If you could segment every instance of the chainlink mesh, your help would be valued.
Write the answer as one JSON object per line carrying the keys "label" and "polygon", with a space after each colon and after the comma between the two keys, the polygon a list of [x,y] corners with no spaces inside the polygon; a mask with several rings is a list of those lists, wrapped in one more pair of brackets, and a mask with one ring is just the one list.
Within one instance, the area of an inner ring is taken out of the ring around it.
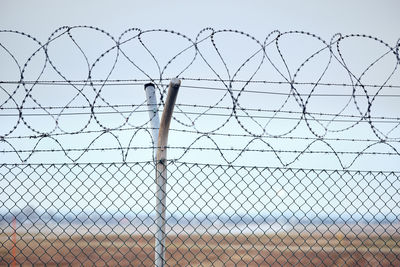
{"label": "chainlink mesh", "polygon": [[[293,265],[304,266],[317,265],[321,266],[344,265],[398,266],[400,262],[400,225],[398,221],[400,192],[399,172],[376,172],[312,170],[287,168],[266,168],[169,162],[168,167],[166,245],[166,262],[168,266],[270,266]],[[138,163],[100,164],[1,165],[0,196],[2,209],[0,244],[1,265],[12,264],[14,253],[17,264],[48,265],[93,265],[150,266],[154,264],[155,202],[155,167],[153,162]]]}

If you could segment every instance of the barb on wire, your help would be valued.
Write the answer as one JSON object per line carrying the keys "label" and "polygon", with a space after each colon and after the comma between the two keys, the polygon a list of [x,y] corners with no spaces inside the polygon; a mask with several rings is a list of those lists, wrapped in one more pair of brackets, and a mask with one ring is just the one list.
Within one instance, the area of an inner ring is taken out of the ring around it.
{"label": "barb on wire", "polygon": [[[172,125],[176,138],[171,137],[171,154],[176,161],[192,161],[191,151],[195,151],[198,160],[232,164],[240,162],[251,165],[257,153],[272,153],[281,166],[292,166],[301,162],[309,154],[330,154],[341,168],[349,168],[364,158],[399,158],[400,118],[397,108],[400,104],[399,43],[391,45],[376,37],[359,34],[336,34],[328,41],[314,34],[301,31],[270,32],[264,40],[237,30],[204,28],[193,38],[175,31],[163,29],[144,30],[135,28],[127,29],[118,37],[98,28],[89,26],[66,26],[56,29],[44,42],[26,33],[10,30],[0,30],[0,55],[3,59],[0,77],[0,156],[7,162],[12,159],[6,155],[15,154],[18,161],[29,162],[32,158],[42,162],[41,153],[62,152],[68,161],[79,162],[85,155],[95,151],[102,152],[93,160],[130,161],[135,153],[140,157],[134,160],[146,161],[151,153],[141,154],[137,151],[154,149],[143,88],[144,84],[151,82],[156,86],[159,108],[163,109],[168,80],[178,76],[182,81],[182,93],[178,99]],[[108,151],[119,151],[120,158],[108,157]],[[346,143],[358,144],[348,149],[342,145]],[[201,157],[199,151],[209,151]],[[208,152],[214,153],[212,160]]]}

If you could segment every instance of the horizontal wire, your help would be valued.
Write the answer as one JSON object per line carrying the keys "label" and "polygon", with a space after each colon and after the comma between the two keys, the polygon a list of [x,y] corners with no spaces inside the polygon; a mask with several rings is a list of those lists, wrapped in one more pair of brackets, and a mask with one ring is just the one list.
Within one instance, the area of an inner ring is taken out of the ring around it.
{"label": "horizontal wire", "polygon": [[[307,97],[309,96],[316,97],[366,97],[366,94],[322,94],[316,93],[308,94],[300,93],[296,93],[295,95]],[[243,88],[244,89],[234,89],[230,88],[229,90],[233,92],[242,92],[242,94],[249,93],[260,94],[273,95],[277,95],[288,96],[292,94],[277,92],[269,91],[251,90]],[[210,90],[213,91],[226,91],[229,89],[225,88],[213,87],[197,86],[181,85],[181,87],[192,89]],[[376,95],[370,94],[376,97],[400,97],[400,94],[378,94]],[[322,85],[320,84],[315,84],[318,85]],[[312,85],[314,84],[309,84]]]}
{"label": "horizontal wire", "polygon": [[[31,107],[23,107],[23,110],[44,110],[51,109],[49,110],[62,109],[66,110],[71,109],[80,109],[113,108],[119,108],[123,107],[127,108],[132,107],[147,107],[147,104],[141,104],[137,105],[133,104],[117,104],[113,105],[79,106],[53,106]],[[259,108],[248,108],[240,107],[235,110],[244,111],[269,112],[274,113],[300,114],[312,115],[327,116],[341,117],[358,118],[365,118],[362,116],[347,114],[330,113],[312,112],[306,112],[286,110],[263,109]],[[207,109],[222,109],[231,110],[234,108],[227,106],[214,106],[194,104],[180,104],[178,103],[174,106],[181,107],[206,108]],[[371,116],[367,118],[376,119],[391,119],[395,120],[400,119],[400,117],[391,117],[375,116]],[[0,110],[20,110],[20,108],[12,107],[0,107]],[[158,108],[162,107],[162,104],[157,104]],[[113,112],[118,113],[118,110]],[[128,111],[122,111],[125,112],[130,112]],[[51,115],[56,115],[55,113]],[[161,109],[158,111],[162,111]]]}
{"label": "horizontal wire", "polygon": [[[129,83],[128,80],[114,80],[109,82],[108,84],[108,80],[96,83],[90,83],[89,81],[80,83],[78,82],[46,81],[42,81],[40,84],[33,81],[28,82],[10,81],[0,81],[0,84],[21,84],[44,85],[57,85],[90,86],[120,86],[137,85],[144,86],[146,83],[135,82]],[[400,88],[400,85],[377,85],[371,84],[361,85],[333,83],[323,83],[301,82],[273,81],[246,81],[250,84],[254,83],[257,84],[269,84],[284,85],[284,84],[295,85],[328,86],[341,87],[353,87],[388,88]],[[300,93],[295,95],[303,96],[326,97],[366,97],[366,94],[320,94],[322,93],[304,94]],[[249,93],[273,95],[289,95],[286,93],[272,91],[250,90],[244,88],[240,89],[229,88],[230,91],[235,92]],[[229,90],[225,87],[201,86],[180,84],[182,88],[206,90],[219,91],[226,91]],[[378,94],[374,97],[400,97],[400,94]],[[168,86],[168,84],[159,83],[158,86]],[[245,81],[241,81],[236,81],[237,82],[245,83]],[[147,82],[151,82],[153,80],[146,80]],[[213,80],[215,82],[222,80]],[[228,82],[235,82],[233,81],[225,81]]]}
{"label": "horizontal wire", "polygon": [[[196,166],[203,167],[216,167],[229,168],[248,169],[283,170],[288,171],[293,170],[301,172],[301,171],[314,172],[324,172],[347,173],[354,173],[362,175],[375,175],[381,174],[384,175],[391,175],[400,176],[400,171],[377,170],[345,169],[308,168],[291,167],[285,166],[270,166],[244,165],[229,164],[207,163],[202,163],[185,161],[179,160],[171,159],[167,160],[168,164],[175,164]],[[80,167],[103,165],[101,166],[130,165],[149,165],[154,166],[155,162],[151,160],[146,161],[124,161],[116,162],[118,161],[108,163],[104,162],[63,162],[41,163],[28,163],[24,162],[18,163],[0,163],[0,167],[9,168],[9,167],[16,168],[14,167],[21,168],[20,166],[27,167],[31,167],[36,168],[42,166],[52,167],[53,166],[63,166]]]}
{"label": "horizontal wire", "polygon": [[[83,106],[52,106],[30,107],[23,107],[22,110],[48,110],[63,109],[67,110],[72,109],[85,109],[108,108],[127,108],[146,107],[149,105],[145,104],[115,104],[113,105],[105,105]],[[306,112],[286,110],[263,109],[259,108],[247,108],[241,107],[235,109],[238,111],[246,111],[265,112],[276,113],[297,114],[301,114],[321,116],[342,117],[350,118],[365,119],[365,117],[361,116],[354,115],[348,114],[328,113],[316,112]],[[186,107],[199,108],[212,109],[233,110],[233,107],[229,106],[212,106],[208,105],[192,104],[178,103],[174,106],[181,107]],[[49,113],[38,114],[34,113],[34,114],[23,113],[23,115],[33,116],[38,115],[51,115],[56,116],[62,114],[62,115],[71,114],[71,115],[82,114],[86,115],[92,113],[87,112],[87,113],[82,112],[80,113],[59,113],[47,114]],[[368,119],[395,120],[400,120],[400,117],[373,116],[369,116]],[[0,110],[20,110],[20,108],[14,107],[0,107]],[[108,113],[128,113],[131,111],[111,111]],[[18,115],[20,114],[0,114],[0,116],[7,116]],[[160,108],[164,105],[160,103],[156,105]],[[100,112],[97,111],[93,113],[97,114]],[[205,115],[208,113],[204,113]]]}
{"label": "horizontal wire", "polygon": [[[31,107],[27,106],[27,107],[23,106],[22,109],[25,110],[45,110],[50,109],[48,110],[61,109],[67,109],[65,110],[72,109],[82,109],[103,108],[109,108],[130,107],[134,107],[149,106],[146,104],[113,104],[111,105],[92,105],[94,106],[89,105],[85,105],[67,106],[43,106]],[[0,107],[0,110],[19,110],[22,108],[14,107]],[[161,103],[156,106],[162,106],[162,104]]]}
{"label": "horizontal wire", "polygon": [[[75,80],[40,80],[36,81],[32,80],[0,80],[0,84],[26,84],[33,85],[31,84],[46,85],[89,85],[87,84],[96,85],[144,85],[147,83],[153,83],[157,81],[169,81],[175,78],[158,78],[156,79],[109,79],[105,80],[99,79]],[[221,82],[231,83],[260,84],[276,84],[305,85],[318,85],[329,86],[350,87],[359,86],[375,88],[400,88],[400,85],[390,84],[381,85],[377,84],[353,84],[345,83],[323,82],[298,82],[263,80],[259,80],[221,79],[199,78],[183,77],[179,77],[179,79],[189,81]],[[162,84],[156,83],[159,85],[168,86],[168,83]],[[212,87],[205,87],[208,88],[214,88]],[[222,87],[217,89],[223,89]]]}
{"label": "horizontal wire", "polygon": [[[23,117],[28,116],[65,116],[88,115],[104,115],[119,114],[140,113],[152,111],[154,110],[152,109],[148,110],[122,111],[101,111],[93,113],[89,112],[74,112],[52,113],[22,113]],[[389,120],[367,120],[363,117],[357,117],[361,120],[351,120],[329,119],[323,119],[307,118],[308,121],[335,122],[368,123],[400,123],[400,118],[396,118]],[[214,113],[207,112],[205,113],[189,111],[180,111],[178,110],[174,112],[174,114],[197,115],[206,116],[229,117],[232,115],[230,114]],[[274,119],[279,120],[296,120],[294,121],[305,120],[302,118],[285,117],[277,116],[270,116],[252,115],[250,118]],[[1,114],[0,112],[0,117],[20,117],[21,114]],[[240,115],[236,114],[235,117],[242,118],[249,118],[249,116],[247,115]],[[307,114],[314,115],[310,113],[299,113],[294,114],[302,114],[309,115]],[[340,117],[341,116],[333,115],[332,116]],[[276,113],[280,113],[280,111],[276,111]]]}
{"label": "horizontal wire", "polygon": [[[37,139],[49,137],[66,136],[85,134],[90,134],[97,133],[101,134],[113,132],[131,131],[134,130],[138,131],[143,130],[153,130],[159,128],[145,127],[133,127],[129,128],[116,129],[96,130],[91,130],[78,132],[68,133],[61,133],[43,134],[37,135],[15,136],[0,136],[0,140],[15,139]],[[368,139],[346,138],[330,138],[326,137],[322,138],[315,137],[293,136],[286,136],[267,135],[263,136],[257,136],[256,138],[261,139],[277,139],[300,140],[309,140],[314,141],[318,140],[333,141],[364,142],[380,142],[383,140],[377,139]],[[201,135],[214,136],[233,137],[237,137],[250,138],[254,139],[256,137],[254,135],[246,134],[224,133],[212,132],[203,132],[192,130],[179,129],[175,128],[168,129],[173,132],[182,133]],[[399,142],[400,140],[399,138],[392,138],[384,140],[388,143],[393,142]]]}
{"label": "horizontal wire", "polygon": [[[266,169],[283,170],[288,171],[293,170],[297,171],[318,172],[333,172],[342,173],[340,172],[348,173],[352,172],[362,174],[376,174],[391,175],[400,176],[400,170],[393,171],[381,170],[370,170],[348,169],[350,168],[343,169],[339,169],[305,168],[294,167],[282,166],[271,166],[271,167],[252,165],[244,165],[228,164],[206,163],[200,163],[192,162],[177,160],[167,160],[174,164],[191,165],[195,165],[207,167],[207,166],[216,167],[232,168],[245,169]],[[70,165],[77,164],[86,164],[84,163],[69,163]],[[135,164],[127,161],[126,164]],[[59,164],[62,165],[62,163]]]}
{"label": "horizontal wire", "polygon": [[[165,147],[168,149],[172,149],[188,151],[190,150],[207,151],[224,151],[247,152],[269,152],[278,153],[315,154],[331,154],[354,155],[378,155],[399,156],[399,154],[394,152],[367,152],[345,151],[332,151],[310,150],[286,150],[264,149],[247,149],[234,148],[194,147],[167,146]],[[51,149],[19,150],[0,150],[1,153],[37,153],[52,152],[50,153],[59,152],[76,152],[99,151],[104,151],[141,150],[151,150],[156,149],[159,147],[137,146],[131,146],[129,147],[113,147],[91,148],[75,148],[55,149]]]}

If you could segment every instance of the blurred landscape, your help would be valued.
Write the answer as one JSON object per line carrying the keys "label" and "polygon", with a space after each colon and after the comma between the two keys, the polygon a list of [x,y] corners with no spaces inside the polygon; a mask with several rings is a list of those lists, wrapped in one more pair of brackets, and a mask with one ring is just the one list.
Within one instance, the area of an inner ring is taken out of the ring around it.
{"label": "blurred landscape", "polygon": [[[262,216],[215,214],[209,215],[169,214],[167,222],[167,266],[338,266],[400,266],[400,223],[396,216],[367,219],[342,215],[322,218],[305,214],[299,219],[299,214],[278,214]],[[1,215],[0,226],[0,266],[8,266],[15,260],[11,251],[16,250],[16,263],[39,266],[87,265],[108,266],[118,265],[151,266],[154,260],[154,246],[155,218],[153,214],[83,212],[41,212],[27,205],[23,210]],[[16,238],[15,245],[12,237],[15,232]],[[16,217],[15,230],[12,224]]]}
{"label": "blurred landscape", "polygon": [[[317,231],[312,233],[241,234],[190,234],[168,235],[166,244],[167,248],[166,257],[168,266],[314,266],[400,266],[399,236],[379,235],[370,236],[349,234],[344,235],[334,235],[329,232],[322,233]],[[25,263],[21,266],[93,266],[152,266],[154,261],[154,240],[152,235],[130,234],[92,234],[88,233],[81,235],[76,233],[72,235],[67,234],[61,235],[27,234],[19,237],[15,247],[17,252],[16,263]],[[9,236],[2,232],[1,237],[2,241],[0,266],[9,266],[14,260],[11,251],[14,246]]]}

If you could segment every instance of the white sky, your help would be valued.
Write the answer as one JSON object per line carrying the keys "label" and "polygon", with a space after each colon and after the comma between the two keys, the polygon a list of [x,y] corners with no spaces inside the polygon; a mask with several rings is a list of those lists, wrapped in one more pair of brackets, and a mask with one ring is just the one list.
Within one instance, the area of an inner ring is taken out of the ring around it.
{"label": "white sky", "polygon": [[309,1],[242,1],[232,0],[214,1],[210,0],[202,1],[153,1],[127,1],[81,0],[60,1],[46,0],[38,1],[22,0],[1,0],[0,23],[1,27],[29,32],[35,36],[47,36],[57,27],[67,25],[88,25],[97,26],[116,35],[130,27],[137,27],[146,29],[155,28],[164,28],[173,29],[190,35],[197,32],[204,27],[227,28],[242,30],[255,35],[265,36],[266,33],[276,29],[283,31],[290,30],[301,30],[313,32],[327,39],[337,32],[348,33],[363,33],[373,35],[383,39],[390,43],[395,42],[399,37],[400,16],[397,15],[400,5],[399,1],[393,0],[382,1],[366,0],[349,1],[345,0],[331,1],[321,1],[317,0]]}

